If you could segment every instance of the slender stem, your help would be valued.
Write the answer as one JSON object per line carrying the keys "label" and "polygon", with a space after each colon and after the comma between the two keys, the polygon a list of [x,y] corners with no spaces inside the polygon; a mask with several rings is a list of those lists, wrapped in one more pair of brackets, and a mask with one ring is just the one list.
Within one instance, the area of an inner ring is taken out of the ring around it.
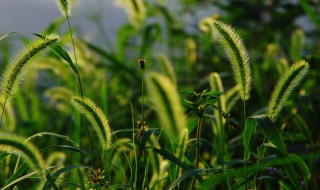
{"label": "slender stem", "polygon": [[7,100],[7,98],[4,100],[2,114],[1,115],[0,128],[2,127],[2,124],[4,113]]}
{"label": "slender stem", "polygon": [[[138,174],[137,157],[136,151],[137,153],[135,142],[134,122],[134,116],[133,107],[131,101],[130,102],[131,111],[132,123],[132,138],[133,142],[134,156],[135,161],[134,162],[134,167],[131,169],[135,171],[134,175],[134,179],[132,183],[134,184],[131,185],[133,190],[137,189],[136,188],[137,178]],[[132,170],[131,175],[133,175],[133,171]]]}
{"label": "slender stem", "polygon": [[142,77],[141,83],[142,97],[142,103],[141,107],[142,111],[142,127],[144,128],[145,117],[144,114],[144,73],[143,69],[141,69]]}
{"label": "slender stem", "polygon": [[200,136],[201,132],[202,118],[202,113],[201,115],[198,119],[197,133],[196,142],[196,158],[195,169],[197,169],[199,164],[199,160],[200,148]]}
{"label": "slender stem", "polygon": [[[248,188],[247,179],[248,179],[247,172],[247,159],[245,159],[245,190],[249,189]],[[246,118],[246,108],[245,99],[243,102],[243,112],[244,118],[243,123],[245,128]]]}
{"label": "slender stem", "polygon": [[[146,152],[144,149],[143,155],[144,153],[144,158],[145,172],[144,181],[146,182],[146,186],[147,190],[149,190],[148,173],[148,168],[149,164],[148,166],[149,158],[147,162]],[[143,188],[144,190],[144,187]]]}
{"label": "slender stem", "polygon": [[[196,153],[195,164],[194,169],[198,169],[199,162],[200,146],[200,138],[201,130],[202,120],[202,116],[203,112],[201,112],[199,117],[198,118],[197,128],[196,141]],[[194,189],[195,182],[195,178],[193,178],[192,182],[191,189]]]}
{"label": "slender stem", "polygon": [[[75,58],[76,65],[78,68],[77,54],[76,54],[74,42],[73,35],[70,22],[69,16],[66,11],[67,20],[69,29],[72,42],[73,50]],[[92,152],[90,136],[89,135],[88,123],[86,117],[85,120],[86,132],[89,144],[89,148],[91,164],[92,168],[94,168]],[[80,75],[80,73],[77,73],[77,75],[79,86],[81,97],[82,99],[83,97],[83,93],[81,80]]]}

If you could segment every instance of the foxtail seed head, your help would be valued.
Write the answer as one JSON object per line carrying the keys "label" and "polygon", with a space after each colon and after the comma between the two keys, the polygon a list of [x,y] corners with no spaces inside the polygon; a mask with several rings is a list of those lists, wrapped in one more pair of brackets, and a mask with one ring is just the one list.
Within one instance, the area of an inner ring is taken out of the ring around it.
{"label": "foxtail seed head", "polygon": [[11,151],[16,152],[20,155],[21,155],[24,160],[29,164],[32,169],[39,172],[42,182],[46,181],[45,180],[45,165],[41,155],[39,151],[33,144],[29,142],[25,142],[25,139],[11,134],[4,133],[0,133],[0,150],[5,151]]}
{"label": "foxtail seed head", "polygon": [[251,71],[249,59],[249,56],[245,47],[242,42],[241,38],[239,36],[232,27],[220,21],[214,21],[213,28],[216,33],[218,37],[220,42],[224,48],[227,55],[231,63],[234,76],[236,82],[239,86],[239,94],[243,101],[247,100],[250,96],[251,84]]}
{"label": "foxtail seed head", "polygon": [[112,144],[111,134],[111,130],[109,126],[108,121],[105,115],[101,109],[94,102],[89,99],[88,98],[76,96],[72,98],[72,103],[74,107],[88,119],[96,133],[97,133],[101,147],[106,150],[110,148]]}
{"label": "foxtail seed head", "polygon": [[281,77],[277,83],[274,91],[269,102],[268,110],[268,114],[269,118],[273,121],[276,121],[277,118],[280,113],[285,102],[289,97],[290,96],[292,91],[298,86],[308,71],[309,69],[309,65],[306,61],[302,60],[300,60],[291,66],[291,67],[287,73]]}
{"label": "foxtail seed head", "polygon": [[8,66],[4,72],[1,84],[2,89],[1,96],[2,94],[5,100],[10,99],[17,90],[20,82],[22,81],[27,72],[28,68],[30,65],[30,60],[41,51],[45,49],[47,47],[58,41],[59,37],[56,35],[52,34],[45,37],[40,39],[40,38],[32,42],[9,63]]}
{"label": "foxtail seed head", "polygon": [[62,15],[65,16],[71,16],[71,1],[69,0],[56,0],[58,6]]}

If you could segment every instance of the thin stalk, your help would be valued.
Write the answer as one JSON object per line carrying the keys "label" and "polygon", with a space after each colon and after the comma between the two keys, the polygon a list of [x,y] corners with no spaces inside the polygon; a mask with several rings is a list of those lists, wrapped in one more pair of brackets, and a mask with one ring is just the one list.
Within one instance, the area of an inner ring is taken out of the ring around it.
{"label": "thin stalk", "polygon": [[196,136],[197,134],[196,139],[196,158],[195,169],[197,169],[199,164],[199,160],[200,148],[200,136],[201,132],[202,118],[202,113],[201,115],[198,119],[197,133]]}
{"label": "thin stalk", "polygon": [[109,157],[108,150],[101,150],[103,151],[103,155],[106,160],[105,162],[106,164],[106,168],[108,175],[108,179],[110,187],[112,185],[111,182],[111,177],[109,163]]}
{"label": "thin stalk", "polygon": [[[72,42],[73,50],[75,58],[76,64],[77,68],[78,66],[77,56],[76,54],[74,42],[73,35],[70,22],[69,17],[69,16],[66,11],[66,15],[69,29]],[[85,122],[87,138],[88,138],[89,148],[91,164],[92,168],[94,168],[92,152],[91,146],[91,142],[89,134],[88,123],[87,125],[87,120],[85,117]],[[77,73],[77,75],[79,86],[81,96],[83,99],[83,93],[81,80],[80,75],[80,73]]]}
{"label": "thin stalk", "polygon": [[144,127],[145,118],[144,113],[144,71],[145,70],[141,69],[142,78],[141,83],[142,97],[142,103],[141,107],[142,111],[142,127]]}
{"label": "thin stalk", "polygon": [[[202,121],[202,117],[203,111],[201,111],[200,116],[198,118],[197,128],[196,141],[196,153],[195,164],[194,169],[198,169],[199,162],[200,146],[200,137],[201,131]],[[195,178],[193,178],[192,182],[191,189],[194,189],[195,182]]]}
{"label": "thin stalk", "polygon": [[[256,180],[258,171],[256,168],[256,170],[253,182],[253,189],[256,189]],[[258,169],[260,164],[261,158],[260,156],[257,162],[258,167],[257,167]],[[266,138],[267,137],[264,137],[262,145],[263,143],[264,145]]]}
{"label": "thin stalk", "polygon": [[[248,176],[247,178],[247,159],[245,159],[245,190],[249,189],[247,187],[248,184],[247,183]],[[246,119],[246,107],[245,100],[243,100],[243,110],[244,120],[243,121],[245,127]]]}
{"label": "thin stalk", "polygon": [[144,150],[143,152],[144,156],[144,160],[145,170],[144,179],[142,189],[146,189],[143,187],[146,186],[147,190],[149,190],[148,174],[149,162],[150,155],[148,158],[148,161],[146,155],[146,151]]}
{"label": "thin stalk", "polygon": [[[135,171],[133,172],[135,172],[134,177],[134,181],[132,185],[132,189],[136,189],[137,177],[138,173],[137,160],[136,148],[135,144],[135,140],[134,119],[133,107],[131,101],[130,102],[131,109],[132,125],[132,135],[133,145],[135,157],[134,156],[135,161],[134,168]],[[132,171],[131,173],[133,173]]]}
{"label": "thin stalk", "polygon": [[7,100],[7,98],[4,100],[2,114],[1,115],[0,128],[2,127],[2,124],[4,113]]}

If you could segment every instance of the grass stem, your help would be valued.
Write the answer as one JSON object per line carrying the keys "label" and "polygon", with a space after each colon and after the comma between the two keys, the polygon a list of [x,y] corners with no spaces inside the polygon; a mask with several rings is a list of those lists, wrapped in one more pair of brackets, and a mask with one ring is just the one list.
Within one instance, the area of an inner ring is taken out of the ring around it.
{"label": "grass stem", "polygon": [[7,100],[8,99],[5,99],[3,105],[3,109],[1,115],[0,128],[2,127],[2,124],[4,113]]}
{"label": "grass stem", "polygon": [[[91,164],[92,168],[94,168],[92,152],[91,143],[89,132],[87,119],[85,117],[85,120],[86,132],[89,145],[89,149]],[[66,11],[66,15],[69,29],[72,42],[73,50],[75,58],[76,65],[78,68],[77,54],[76,54],[74,42],[73,35],[70,22],[69,16]],[[79,86],[81,98],[83,98],[83,92],[81,80],[80,73],[77,73],[77,75]]]}

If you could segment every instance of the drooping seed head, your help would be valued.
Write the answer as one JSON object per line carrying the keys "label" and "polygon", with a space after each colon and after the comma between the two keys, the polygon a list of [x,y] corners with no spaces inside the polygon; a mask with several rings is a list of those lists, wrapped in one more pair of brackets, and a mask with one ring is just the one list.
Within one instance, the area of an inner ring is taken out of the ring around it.
{"label": "drooping seed head", "polygon": [[309,65],[306,61],[302,60],[299,61],[292,65],[288,72],[281,77],[277,83],[274,91],[269,102],[268,111],[268,115],[271,120],[275,122],[280,113],[285,102],[289,97],[294,89],[298,86],[304,77],[307,73],[309,69]]}
{"label": "drooping seed head", "polygon": [[25,139],[21,137],[10,134],[0,132],[0,150],[3,151],[18,153],[18,155],[21,155],[24,160],[28,163],[33,170],[38,171],[42,181],[43,183],[45,180],[45,165],[41,155],[39,151],[33,144],[29,142],[25,142]]}
{"label": "drooping seed head", "polygon": [[94,102],[89,99],[88,98],[76,96],[72,98],[72,103],[75,108],[86,117],[91,124],[93,128],[97,134],[101,147],[106,150],[110,148],[112,144],[111,128],[109,126],[108,121],[105,115],[101,109]]}
{"label": "drooping seed head", "polygon": [[44,38],[40,38],[32,42],[11,61],[8,65],[4,72],[1,84],[2,89],[1,94],[4,98],[6,100],[11,98],[17,90],[21,81],[22,81],[27,72],[31,62],[30,60],[33,58],[40,52],[49,46],[53,44],[58,41],[59,38],[60,37],[54,34],[50,34],[52,35],[45,36]]}

